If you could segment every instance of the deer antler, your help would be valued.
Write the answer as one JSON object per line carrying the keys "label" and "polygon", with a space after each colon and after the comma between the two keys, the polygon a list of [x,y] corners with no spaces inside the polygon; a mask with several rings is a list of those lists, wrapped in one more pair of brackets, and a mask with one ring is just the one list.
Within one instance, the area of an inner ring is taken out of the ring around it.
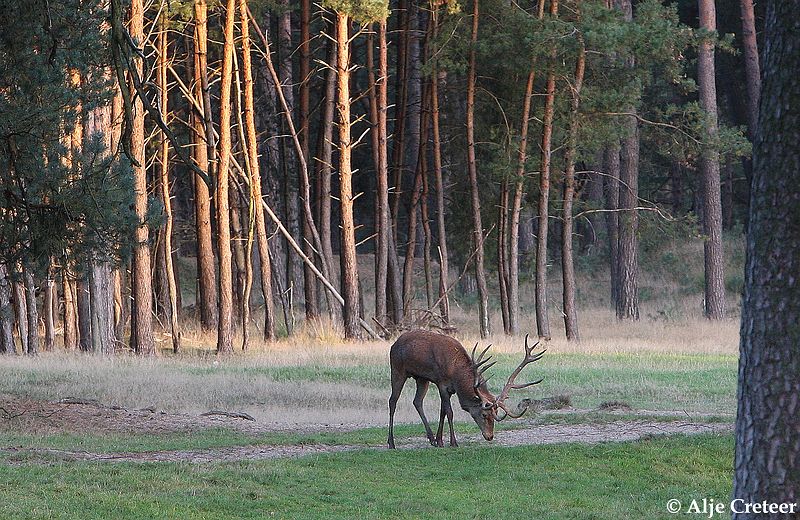
{"label": "deer antler", "polygon": [[472,351],[471,358],[473,367],[475,370],[475,376],[474,387],[477,388],[482,382],[482,375],[491,367],[496,363],[496,361],[489,363],[492,358],[491,355],[484,359],[484,356],[492,345],[490,344],[480,353],[477,359],[475,357],[475,353],[478,346],[477,342]]}
{"label": "deer antler", "polygon": [[546,349],[534,354],[533,351],[539,345],[539,341],[529,348],[528,341],[528,336],[526,333],[525,340],[525,357],[518,367],[513,371],[503,389],[498,396],[495,402],[498,408],[502,409],[505,414],[503,417],[496,417],[499,422],[507,417],[520,418],[527,410],[527,406],[523,411],[518,414],[511,413],[503,402],[507,399],[509,392],[513,389],[521,389],[541,383],[543,379],[523,384],[515,384],[514,381],[521,371],[529,364],[539,360],[545,353]]}

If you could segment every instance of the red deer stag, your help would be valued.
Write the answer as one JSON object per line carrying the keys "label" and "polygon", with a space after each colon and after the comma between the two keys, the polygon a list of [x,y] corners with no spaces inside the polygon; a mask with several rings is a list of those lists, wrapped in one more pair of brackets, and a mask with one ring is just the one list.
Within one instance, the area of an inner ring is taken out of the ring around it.
{"label": "red deer stag", "polygon": [[[448,420],[451,446],[458,446],[453,428],[453,412],[450,401],[453,394],[457,395],[462,409],[470,414],[480,429],[484,438],[490,442],[494,436],[494,422],[508,417],[517,418],[523,415],[527,408],[517,415],[508,410],[505,403],[510,390],[524,388],[540,383],[541,380],[523,384],[515,384],[514,380],[525,366],[540,359],[545,352],[532,353],[539,342],[529,348],[527,334],[525,338],[525,358],[514,371],[498,396],[493,396],[487,388],[485,373],[496,362],[490,362],[491,356],[484,358],[489,346],[476,358],[477,343],[470,356],[458,341],[448,336],[427,331],[418,330],[407,332],[400,336],[390,349],[391,380],[392,392],[389,401],[389,431],[388,442],[389,448],[395,448],[393,432],[393,420],[397,402],[408,378],[415,378],[417,386],[413,403],[424,425],[428,439],[433,446],[443,447],[443,437],[444,418]],[[441,407],[437,436],[434,436],[423,410],[423,400],[431,382],[438,388],[441,399]],[[497,413],[500,409],[503,413],[502,417]]]}

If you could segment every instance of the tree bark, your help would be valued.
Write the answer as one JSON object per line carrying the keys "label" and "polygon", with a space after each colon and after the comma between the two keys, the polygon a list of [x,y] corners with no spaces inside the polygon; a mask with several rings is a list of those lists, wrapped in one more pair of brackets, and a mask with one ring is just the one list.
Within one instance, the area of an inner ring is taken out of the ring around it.
{"label": "tree bark", "polygon": [[409,4],[411,0],[398,0],[398,12],[396,69],[395,84],[394,113],[393,143],[391,167],[393,174],[393,192],[391,212],[391,217],[393,229],[393,241],[395,245],[399,243],[398,234],[399,218],[402,195],[402,184],[405,167],[404,157],[405,145],[408,86],[409,23]]}
{"label": "tree bark", "polygon": [[[208,185],[196,174],[194,178],[195,196],[195,221],[197,236],[197,254],[198,292],[196,304],[200,311],[201,327],[207,332],[217,327],[217,294],[211,220],[211,203]],[[195,18],[194,74],[195,82],[195,95],[198,100],[202,100],[203,118],[193,115],[195,141],[194,156],[199,168],[207,172],[213,179],[213,173],[209,160],[215,157],[215,140],[212,123],[207,67],[207,7],[206,0],[194,0]]]}
{"label": "tree bark", "polygon": [[[562,233],[562,279],[563,285],[562,298],[566,338],[570,341],[579,341],[580,338],[575,297],[576,288],[573,253],[573,205],[576,189],[575,168],[578,140],[578,129],[580,121],[580,99],[585,69],[585,49],[582,35],[578,33],[578,55],[576,65],[574,82],[572,86],[570,105],[570,115],[567,146],[565,156],[564,195]],[[576,16],[580,17],[580,4],[576,3]]]}
{"label": "tree bark", "polygon": [[[703,190],[703,228],[704,232],[705,314],[707,318],[715,320],[723,319],[725,315],[724,263],[722,237],[721,183],[718,144],[718,124],[714,56],[714,42],[709,39],[702,39],[698,51],[698,81],[700,105],[707,115],[706,122],[707,139],[701,152],[700,165]],[[699,0],[700,26],[707,31],[716,33],[716,13],[714,0]]]}
{"label": "tree bark", "polygon": [[[160,138],[160,174],[161,200],[164,212],[163,245],[163,257],[168,307],[168,313],[174,354],[179,351],[181,335],[178,323],[177,287],[173,263],[172,249],[173,216],[169,177],[169,143],[166,135],[162,132]],[[167,14],[163,11],[160,23],[160,33],[158,37],[158,84],[160,92],[160,108],[163,120],[167,122],[169,112],[168,107],[167,58],[168,45],[167,36]]]}
{"label": "tree bark", "polygon": [[253,79],[252,64],[250,52],[249,23],[246,0],[239,0],[239,4],[242,32],[242,52],[243,60],[242,69],[244,80],[244,119],[245,123],[247,151],[249,159],[250,175],[250,193],[251,199],[256,202],[251,205],[254,213],[255,228],[261,271],[261,288],[265,305],[264,340],[269,341],[276,339],[275,326],[274,305],[272,293],[272,270],[266,226],[266,221],[262,204],[262,191],[261,176],[258,159],[258,145],[254,114],[255,108],[253,88]]}
{"label": "tree bark", "polygon": [[610,287],[611,305],[615,308],[618,300],[619,292],[619,225],[620,171],[620,150],[618,142],[605,147],[604,153],[605,187],[605,195],[606,223],[608,239],[610,271]]}
{"label": "tree bark", "polygon": [[800,8],[799,0],[780,1],[769,0],[766,9],[762,99],[753,152],[754,165],[745,275],[745,287],[742,309],[738,386],[738,404],[733,498],[748,503],[795,503],[795,515],[775,514],[733,514],[734,520],[795,517],[800,496],[800,398],[800,349],[800,328],[797,324],[800,313],[800,228],[796,217],[800,214],[800,153],[796,145],[800,140],[800,80],[796,72],[800,67],[800,33],[796,14]]}
{"label": "tree bark", "polygon": [[742,42],[744,53],[745,73],[748,96],[748,128],[751,141],[754,139],[754,135],[758,120],[758,114],[761,86],[760,68],[753,0],[740,0],[742,28]]}
{"label": "tree bark", "polygon": [[89,282],[85,279],[81,279],[76,282],[76,306],[79,343],[78,344],[80,350],[86,352],[91,351],[92,331],[91,316],[90,295]]}
{"label": "tree bark", "polygon": [[218,313],[218,327],[217,354],[227,354],[233,352],[232,337],[233,300],[232,257],[229,200],[229,170],[231,154],[231,91],[233,67],[235,8],[235,0],[227,0],[226,7],[220,99],[220,119],[219,164],[217,175],[216,211],[217,217],[217,246],[219,258]]}
{"label": "tree bark", "polygon": [[44,339],[44,350],[49,352],[54,350],[55,336],[55,302],[56,298],[55,293],[55,280],[53,279],[52,266],[48,265],[45,282],[43,297],[43,305],[44,327],[45,332]]}
{"label": "tree bark", "polygon": [[[151,356],[155,354],[155,346],[152,327],[152,307],[153,297],[151,275],[151,263],[149,241],[149,232],[147,224],[148,200],[145,149],[144,107],[140,98],[136,97],[133,108],[134,116],[132,127],[131,150],[139,166],[134,166],[134,209],[138,220],[134,235],[132,266],[132,316],[131,345],[136,353],[140,355]],[[142,0],[131,0],[130,36],[140,45],[143,41],[144,8]],[[93,345],[105,349],[105,329],[98,331],[93,328],[93,334],[99,334],[103,337],[93,341]],[[102,266],[99,272],[91,278],[93,282],[105,279],[105,270]],[[103,313],[106,306],[100,302],[92,302],[92,309]],[[141,77],[143,70],[142,59],[136,59],[136,70]],[[95,317],[92,321],[105,327],[105,317]]]}
{"label": "tree bark", "polygon": [[346,339],[356,339],[359,335],[359,288],[353,208],[351,155],[352,151],[350,109],[350,63],[349,18],[345,14],[337,13],[336,18],[337,62],[337,111],[339,115],[339,159],[340,197],[342,238],[340,255],[342,274],[342,289],[344,301],[344,330]]}
{"label": "tree bark", "polygon": [[[537,250],[536,248],[535,299],[537,326],[537,333],[540,338],[550,338],[550,331],[548,311],[547,284],[547,258],[549,219],[549,199],[553,125],[556,87],[555,64],[551,62],[547,78],[545,104],[543,120],[541,169],[539,187]],[[555,18],[558,13],[558,0],[551,0],[550,13]],[[555,60],[555,45],[551,52],[551,61]]]}
{"label": "tree bark", "polygon": [[488,296],[484,264],[484,241],[479,192],[474,130],[474,104],[476,85],[476,51],[479,23],[479,0],[473,0],[471,43],[469,54],[467,89],[466,124],[468,155],[468,167],[471,192],[471,201],[473,217],[473,239],[476,250],[475,261],[475,272],[479,295],[479,328],[481,337],[486,338],[490,333],[490,322]]}
{"label": "tree bark", "polygon": [[0,352],[8,354],[16,354],[16,346],[13,335],[14,312],[12,302],[12,284],[9,278],[7,269],[5,265],[0,262]]}

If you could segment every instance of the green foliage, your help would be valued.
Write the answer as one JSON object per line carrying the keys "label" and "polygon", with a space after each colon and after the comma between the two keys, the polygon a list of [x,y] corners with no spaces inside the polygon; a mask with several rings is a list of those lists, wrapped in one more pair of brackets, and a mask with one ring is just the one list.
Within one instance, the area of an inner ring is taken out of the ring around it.
{"label": "green foliage", "polygon": [[345,14],[358,23],[367,24],[381,20],[385,20],[389,15],[389,5],[388,0],[323,0],[322,5],[338,13]]}
{"label": "green foliage", "polygon": [[[119,253],[120,243],[127,242],[132,225],[130,167],[110,157],[102,135],[86,136],[81,149],[69,150],[65,144],[72,129],[85,122],[81,117],[110,103],[111,93],[108,69],[110,61],[105,32],[101,24],[107,13],[94,4],[73,0],[58,0],[47,2],[35,2],[23,9],[6,2],[0,8],[3,30],[0,39],[0,93],[0,138],[0,244],[0,261],[12,265],[19,261],[42,267],[53,257],[81,256],[93,251],[102,251],[106,254]],[[74,82],[74,77],[80,77],[80,85]]]}

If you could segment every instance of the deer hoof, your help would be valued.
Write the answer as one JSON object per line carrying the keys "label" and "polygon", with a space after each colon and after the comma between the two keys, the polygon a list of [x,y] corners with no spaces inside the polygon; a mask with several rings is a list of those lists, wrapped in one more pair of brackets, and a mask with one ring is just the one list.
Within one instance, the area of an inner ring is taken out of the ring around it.
{"label": "deer hoof", "polygon": [[459,447],[458,443],[456,441],[452,441],[450,444],[450,447]]}

